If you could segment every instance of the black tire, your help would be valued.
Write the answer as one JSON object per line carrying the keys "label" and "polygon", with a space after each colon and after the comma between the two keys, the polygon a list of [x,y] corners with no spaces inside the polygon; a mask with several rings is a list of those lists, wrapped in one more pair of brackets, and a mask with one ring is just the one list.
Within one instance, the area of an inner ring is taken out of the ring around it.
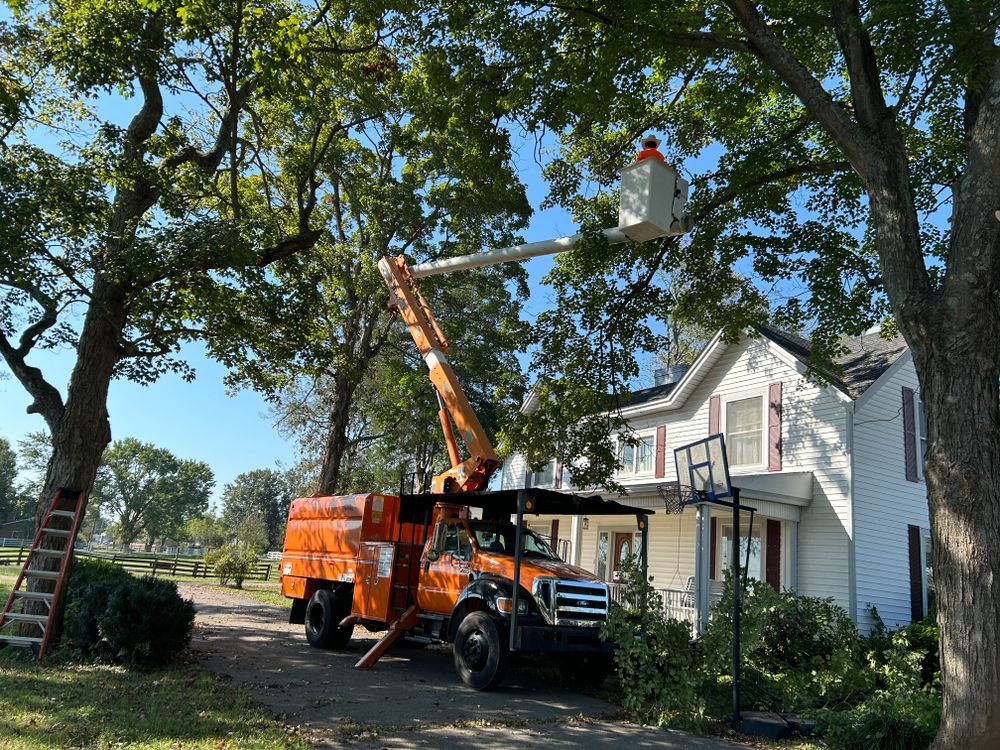
{"label": "black tire", "polygon": [[328,589],[321,589],[314,593],[307,606],[305,616],[305,635],[311,646],[319,648],[343,648],[348,644],[353,633],[353,625],[339,626],[339,622],[350,614],[350,602]]}
{"label": "black tire", "polygon": [[469,614],[459,624],[453,644],[454,662],[457,673],[465,684],[477,690],[491,690],[501,685],[510,668],[511,656],[504,631],[496,621],[485,613],[476,611]]}
{"label": "black tire", "polygon": [[582,654],[562,661],[559,665],[560,674],[564,682],[570,687],[576,687],[599,688],[614,671],[614,661],[612,656],[607,654]]}

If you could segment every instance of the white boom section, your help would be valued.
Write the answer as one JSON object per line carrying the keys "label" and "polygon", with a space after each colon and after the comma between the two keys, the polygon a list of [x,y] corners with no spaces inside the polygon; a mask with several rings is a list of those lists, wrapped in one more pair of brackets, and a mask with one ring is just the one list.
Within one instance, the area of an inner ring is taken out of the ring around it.
{"label": "white boom section", "polygon": [[[545,255],[556,254],[571,250],[581,239],[583,235],[575,234],[554,239],[518,245],[485,252],[443,259],[412,266],[410,271],[414,278],[418,278],[445,273],[470,269]],[[619,228],[602,230],[610,245],[619,244],[630,240]]]}
{"label": "white boom section", "polygon": [[[673,168],[655,159],[646,159],[621,169],[619,227],[601,230],[611,246],[629,241],[644,242],[662,237],[682,235],[691,229],[690,219],[685,214],[688,195],[688,182],[680,178]],[[518,245],[490,251],[434,261],[413,266],[409,270],[413,278],[418,278],[564,252],[572,249],[582,238],[581,233],[554,239]]]}

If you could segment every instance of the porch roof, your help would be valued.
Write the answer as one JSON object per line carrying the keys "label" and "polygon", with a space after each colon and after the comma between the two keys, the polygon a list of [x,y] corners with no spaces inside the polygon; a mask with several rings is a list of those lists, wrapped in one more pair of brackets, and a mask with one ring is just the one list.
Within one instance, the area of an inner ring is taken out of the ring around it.
{"label": "porch roof", "polygon": [[517,512],[519,496],[531,498],[533,507],[524,515],[647,515],[656,512],[652,509],[622,504],[613,500],[605,500],[599,495],[585,496],[536,488],[466,493],[401,495],[404,511],[419,517],[430,510],[437,503],[454,503],[483,509],[485,517],[509,517]]}

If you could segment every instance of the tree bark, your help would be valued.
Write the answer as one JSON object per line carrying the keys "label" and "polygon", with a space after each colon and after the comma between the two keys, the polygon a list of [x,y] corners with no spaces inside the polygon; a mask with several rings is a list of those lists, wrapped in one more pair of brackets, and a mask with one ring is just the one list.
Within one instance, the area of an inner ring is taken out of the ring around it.
{"label": "tree bark", "polygon": [[109,285],[98,277],[77,346],[77,358],[68,387],[65,408],[57,426],[52,432],[53,453],[48,466],[45,484],[46,494],[50,496],[60,487],[91,491],[104,448],[111,442],[111,432],[106,405],[112,375],[120,355],[120,337],[125,325],[125,296],[121,289]]}
{"label": "tree bark", "polygon": [[1000,393],[995,362],[968,331],[942,325],[933,338],[913,345],[928,429],[928,451],[924,465],[931,515],[934,572],[937,601],[944,705],[939,733],[932,747],[936,750],[985,750],[1000,747],[1000,671],[996,635],[1000,630],[1000,524]]}
{"label": "tree bark", "polygon": [[352,402],[357,383],[353,383],[339,373],[333,376],[334,383],[333,394],[333,404],[331,408],[326,446],[320,474],[318,492],[325,495],[336,495],[342,491],[340,474],[344,456],[348,445],[347,432],[350,419]]}

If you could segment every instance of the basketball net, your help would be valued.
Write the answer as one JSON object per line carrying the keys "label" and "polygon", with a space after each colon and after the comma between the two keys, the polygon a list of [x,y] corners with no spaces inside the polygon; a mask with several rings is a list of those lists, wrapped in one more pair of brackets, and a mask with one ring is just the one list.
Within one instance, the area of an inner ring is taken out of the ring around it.
{"label": "basketball net", "polygon": [[681,514],[686,506],[697,503],[698,499],[697,491],[691,486],[673,482],[671,483],[662,484],[657,487],[658,494],[664,503],[665,514],[670,515]]}

